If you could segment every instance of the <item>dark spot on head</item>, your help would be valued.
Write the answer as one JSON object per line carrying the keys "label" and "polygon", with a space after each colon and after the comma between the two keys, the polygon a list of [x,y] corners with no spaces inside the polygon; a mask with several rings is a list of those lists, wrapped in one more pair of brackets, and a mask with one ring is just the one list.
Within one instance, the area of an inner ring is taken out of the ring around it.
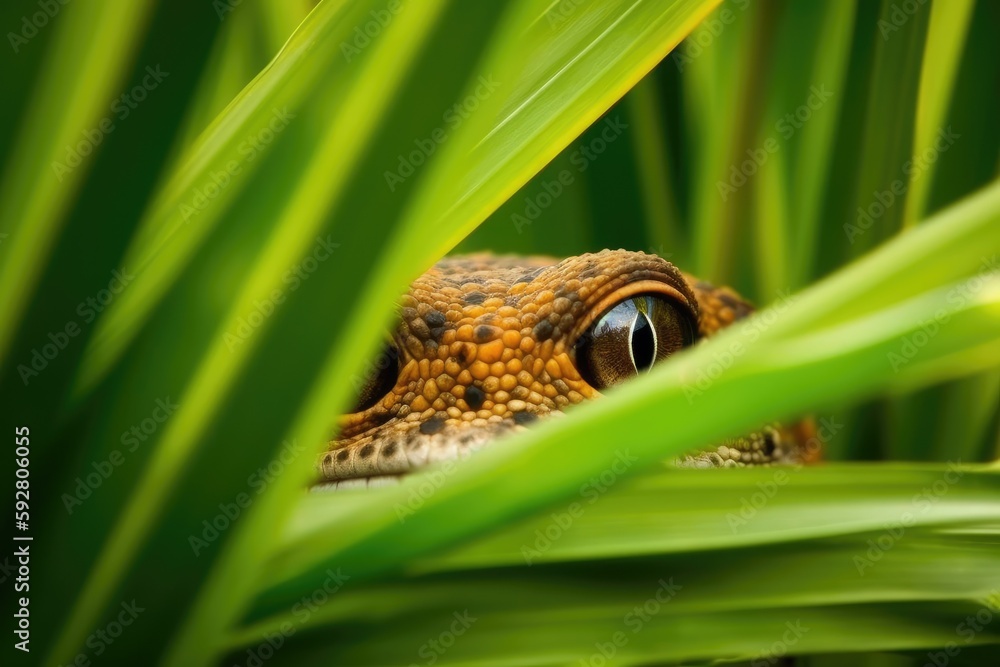
{"label": "dark spot on head", "polygon": [[594,277],[600,274],[600,268],[595,265],[591,265],[586,269],[580,272],[577,276],[581,279],[586,279]]}
{"label": "dark spot on head", "polygon": [[513,284],[526,283],[531,282],[539,275],[548,267],[540,267],[536,269],[519,277]]}
{"label": "dark spot on head", "polygon": [[572,302],[579,301],[579,295],[577,291],[568,291],[562,288],[561,288],[554,294],[558,297],[566,298]]}
{"label": "dark spot on head", "polygon": [[465,400],[472,409],[479,409],[482,405],[485,399],[485,393],[478,387],[473,385],[466,388],[465,393]]}
{"label": "dark spot on head", "polygon": [[485,294],[479,291],[474,291],[466,294],[464,298],[467,303],[474,305],[478,305],[482,303],[486,298]]}
{"label": "dark spot on head", "polygon": [[332,461],[332,456],[331,454],[327,454],[323,457],[323,461],[324,465],[330,465]]}
{"label": "dark spot on head", "polygon": [[359,454],[362,459],[368,458],[374,451],[374,446],[369,443],[361,448]]}
{"label": "dark spot on head", "polygon": [[429,328],[424,320],[417,318],[408,322],[408,327],[411,334],[421,340],[426,340],[429,338],[430,334]]}
{"label": "dark spot on head", "polygon": [[470,344],[466,344],[463,348],[462,352],[463,356],[463,360],[465,364],[470,364],[474,361],[475,357],[476,350],[474,346]]}
{"label": "dark spot on head", "polygon": [[514,412],[513,417],[514,422],[520,425],[525,425],[533,422],[537,419],[537,415],[531,412],[523,411],[519,412]]}
{"label": "dark spot on head", "polygon": [[395,452],[397,446],[395,442],[391,442],[383,448],[382,453],[383,457],[391,457]]}
{"label": "dark spot on head", "polygon": [[337,460],[340,462],[344,462],[349,458],[349,454],[348,450],[344,449],[337,453]]}
{"label": "dark spot on head", "polygon": [[428,435],[436,434],[442,430],[445,424],[444,418],[434,417],[421,423],[418,430],[423,434]]}
{"label": "dark spot on head", "polygon": [[440,310],[432,309],[425,314],[424,319],[428,326],[433,328],[443,326],[446,321],[446,316]]}
{"label": "dark spot on head", "polygon": [[474,328],[474,338],[477,343],[481,343],[488,342],[499,334],[497,328],[489,325],[482,324]]}
{"label": "dark spot on head", "polygon": [[537,342],[542,342],[550,338],[554,328],[551,322],[547,318],[537,323],[533,329],[533,336]]}

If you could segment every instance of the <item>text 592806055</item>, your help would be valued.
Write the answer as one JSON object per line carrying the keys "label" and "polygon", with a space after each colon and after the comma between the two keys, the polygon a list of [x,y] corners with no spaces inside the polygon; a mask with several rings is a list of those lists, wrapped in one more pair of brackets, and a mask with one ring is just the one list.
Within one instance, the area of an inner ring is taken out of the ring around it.
{"label": "text 592806055", "polygon": [[13,537],[14,550],[13,554],[17,569],[14,585],[15,592],[22,595],[18,597],[14,617],[16,625],[14,631],[16,648],[25,652],[30,652],[30,623],[29,616],[30,546],[31,536],[27,533],[29,526],[29,493],[30,431],[27,426],[17,426],[15,430],[15,533]]}

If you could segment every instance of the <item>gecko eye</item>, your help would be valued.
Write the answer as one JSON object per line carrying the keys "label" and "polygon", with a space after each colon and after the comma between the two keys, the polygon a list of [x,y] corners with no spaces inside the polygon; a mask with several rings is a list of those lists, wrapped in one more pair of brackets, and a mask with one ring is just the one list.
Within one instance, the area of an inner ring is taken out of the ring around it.
{"label": "gecko eye", "polygon": [[595,388],[602,389],[618,384],[642,372],[647,371],[655,364],[695,341],[695,328],[690,316],[671,300],[657,294],[638,294],[618,302],[603,313],[585,333],[576,345],[577,364],[584,379]]}
{"label": "gecko eye", "polygon": [[357,402],[352,412],[361,412],[372,407],[395,387],[399,373],[399,354],[397,348],[391,343],[387,342],[378,356],[367,365],[354,379],[354,387],[357,394]]}

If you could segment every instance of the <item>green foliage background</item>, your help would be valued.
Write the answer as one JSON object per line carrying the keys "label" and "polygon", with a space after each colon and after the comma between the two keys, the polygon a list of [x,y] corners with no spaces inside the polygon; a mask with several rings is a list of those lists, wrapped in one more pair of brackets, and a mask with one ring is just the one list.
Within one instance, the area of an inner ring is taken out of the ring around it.
{"label": "green foliage background", "polygon": [[[104,0],[63,5],[17,1],[0,7],[7,42],[0,111],[0,366],[5,434],[26,423],[31,428],[32,653],[14,658],[59,666],[83,656],[95,664],[602,664],[601,647],[624,633],[608,664],[773,663],[786,652],[811,665],[922,665],[943,650],[950,664],[994,664],[1000,641],[1000,344],[1000,165],[999,4],[989,1],[569,0],[338,2]],[[701,277],[734,286],[764,308],[756,319],[684,354],[606,397],[431,478],[417,477],[383,493],[305,494],[315,457],[392,318],[392,301],[410,280],[451,250],[567,255],[605,247],[652,250]],[[677,471],[660,463],[686,450],[810,412],[824,425],[828,464],[817,469]],[[125,435],[152,415],[159,399],[180,407],[132,450]],[[664,579],[681,587],[636,629],[628,614],[655,595]],[[132,599],[144,610],[112,643],[99,636]],[[465,609],[477,620],[442,653],[430,647]],[[632,463],[591,501],[588,483],[624,455]],[[114,272],[128,276],[126,288],[95,308]],[[88,490],[84,481],[117,452],[122,462]],[[297,275],[304,258],[333,242],[332,257]]]}

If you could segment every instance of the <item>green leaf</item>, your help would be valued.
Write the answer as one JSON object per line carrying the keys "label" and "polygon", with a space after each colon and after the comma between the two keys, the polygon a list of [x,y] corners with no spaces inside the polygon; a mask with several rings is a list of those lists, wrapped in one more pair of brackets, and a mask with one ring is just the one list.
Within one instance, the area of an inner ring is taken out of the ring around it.
{"label": "green leaf", "polygon": [[4,260],[0,266],[0,367],[4,366],[16,326],[32,294],[67,211],[94,159],[86,157],[99,148],[100,138],[114,129],[113,116],[109,109],[130,68],[132,52],[142,36],[144,24],[153,3],[147,1],[111,0],[100,3],[81,3],[66,10],[54,24],[53,45],[22,117],[22,124],[0,181],[0,230],[11,237],[4,245]]}
{"label": "green leaf", "polygon": [[[962,288],[947,286],[872,313],[868,301],[881,301],[889,286],[916,278],[912,263],[924,249],[922,239],[952,237],[956,254],[982,246],[955,220],[959,215],[983,229],[995,229],[1000,212],[1000,188],[996,188],[941,215],[938,219],[886,246],[873,257],[820,284],[790,305],[782,305],[685,353],[602,399],[573,411],[573,418],[544,424],[501,447],[487,449],[452,475],[411,515],[404,511],[418,481],[411,480],[368,499],[348,516],[334,514],[331,524],[297,543],[270,567],[272,581],[291,579],[325,563],[338,563],[363,579],[391,570],[406,562],[571,495],[581,482],[604,471],[623,451],[608,451],[607,442],[627,442],[637,470],[660,459],[750,430],[770,420],[787,418],[861,394],[940,380],[989,367],[1000,362],[994,343],[1000,334],[1000,282],[995,274],[975,279],[979,287],[954,303],[949,302]],[[913,356],[906,354],[906,343],[932,319],[948,323]],[[843,321],[851,309],[840,308],[843,296],[853,296],[854,320]],[[712,418],[717,405],[730,405],[725,422]],[[507,492],[508,479],[517,479],[522,492],[514,496]],[[847,285],[865,283],[865,294],[851,295]],[[837,322],[819,326],[830,310],[838,310]],[[471,503],[482,509],[471,518],[460,511]],[[660,435],[660,422],[673,424],[668,439]],[[715,381],[707,374],[711,368],[725,371]],[[658,421],[643,418],[657,413]],[[797,324],[798,334],[787,330]]]}
{"label": "green leaf", "polygon": [[920,79],[913,144],[913,157],[921,160],[922,172],[910,182],[906,197],[904,224],[910,226],[923,219],[936,168],[938,149],[933,148],[944,128],[947,103],[950,98],[974,4],[973,0],[960,0],[953,2],[932,4]]}
{"label": "green leaf", "polygon": [[[9,427],[30,426],[33,654],[54,664],[557,664],[772,663],[785,653],[813,665],[921,665],[957,643],[948,665],[994,664],[1000,639],[992,625],[966,638],[966,618],[997,609],[998,463],[971,464],[1000,457],[1000,295],[995,256],[1000,247],[999,96],[995,3],[749,2],[745,0],[507,0],[500,2],[345,0],[188,3],[61,3],[13,0],[0,10],[14,54],[5,70],[4,172],[0,184],[0,377]],[[317,456],[375,359],[398,295],[412,279],[453,249],[563,256],[606,246],[655,251],[698,278],[727,282],[761,307],[755,315],[614,391],[455,465],[427,471],[379,493],[306,494]],[[831,463],[815,468],[691,471],[662,465],[686,450],[809,412]],[[50,169],[136,71],[160,61],[170,82],[60,183]],[[904,171],[943,125],[964,137],[913,180]],[[857,237],[858,211],[898,179],[907,189]],[[124,603],[142,609],[140,618],[98,651],[96,639],[113,629]],[[779,147],[742,182],[738,174],[771,136]],[[466,608],[477,620],[460,635],[450,630]],[[666,605],[654,598],[671,579],[681,586]],[[111,269],[132,276],[120,290],[106,283]],[[659,605],[637,631],[636,606]],[[824,85],[833,94],[817,109],[809,97]],[[890,463],[837,463],[840,458],[895,459]]]}

